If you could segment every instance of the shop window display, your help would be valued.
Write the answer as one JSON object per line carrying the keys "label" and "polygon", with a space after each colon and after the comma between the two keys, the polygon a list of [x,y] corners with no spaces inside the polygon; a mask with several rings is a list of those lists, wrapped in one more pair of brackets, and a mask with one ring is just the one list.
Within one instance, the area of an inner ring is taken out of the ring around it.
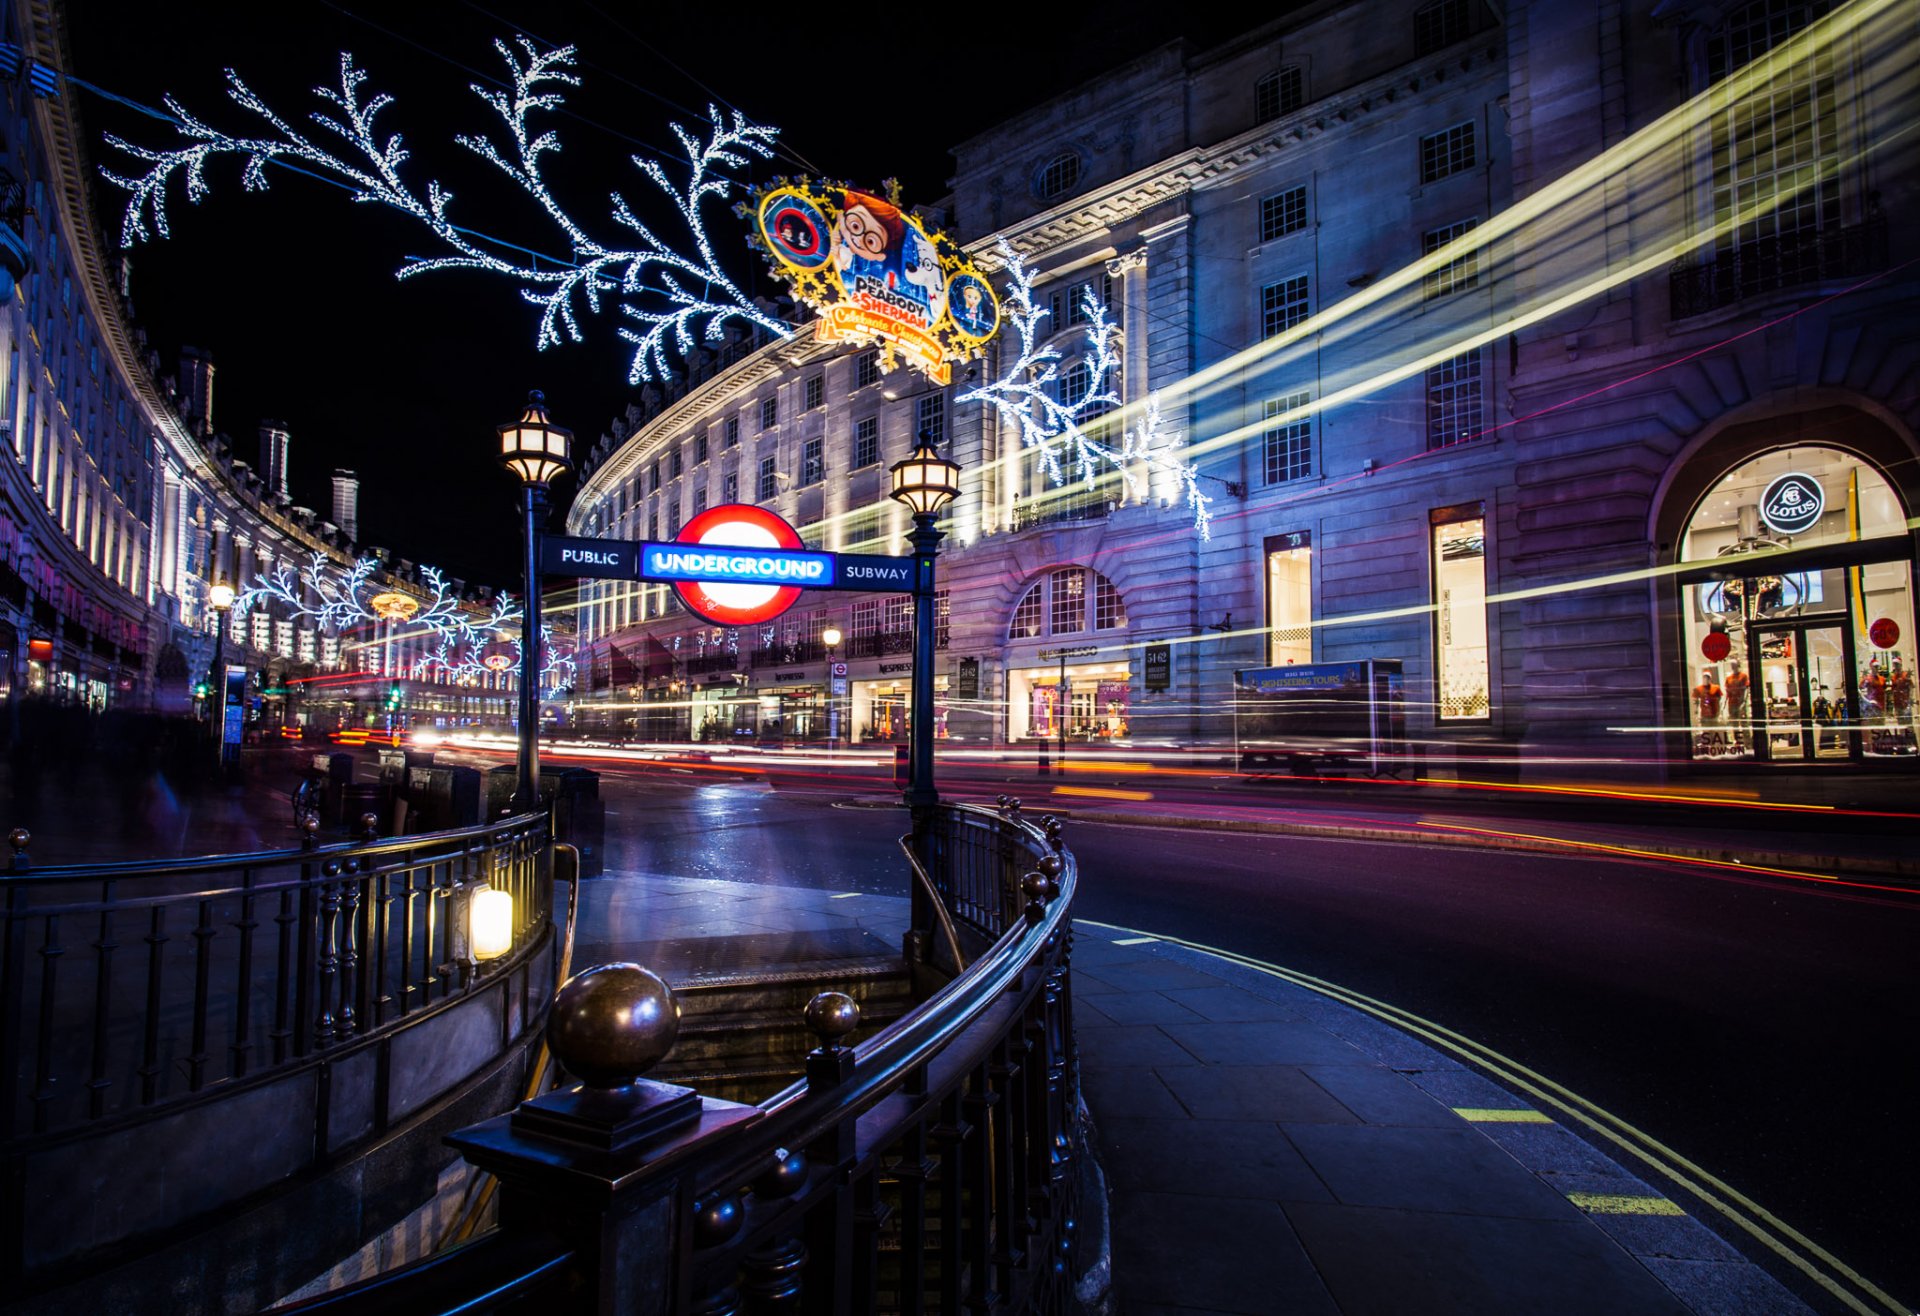
{"label": "shop window display", "polygon": [[[1804,448],[1771,451],[1740,465],[1709,490],[1695,511],[1683,544],[1684,560],[1704,564],[1682,579],[1683,637],[1688,665],[1689,752],[1694,759],[1760,759],[1777,763],[1915,756],[1912,695],[1914,655],[1911,552],[1904,542],[1905,514],[1893,489],[1874,469],[1840,449]],[[1885,543],[1888,560],[1857,565],[1863,543]],[[1794,551],[1783,569],[1768,570],[1770,556]],[[1717,686],[1718,700],[1702,693]]]}

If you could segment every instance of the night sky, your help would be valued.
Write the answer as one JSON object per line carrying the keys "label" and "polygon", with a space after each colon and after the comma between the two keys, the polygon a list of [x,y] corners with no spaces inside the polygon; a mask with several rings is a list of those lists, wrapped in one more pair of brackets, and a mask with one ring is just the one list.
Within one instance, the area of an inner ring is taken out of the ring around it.
{"label": "night sky", "polygon": [[[752,178],[805,171],[871,185],[897,175],[912,205],[945,195],[951,144],[1184,32],[1165,4],[1129,3],[1023,12],[1019,33],[1002,35],[979,7],[823,7],[818,27],[795,22],[796,10],[735,4],[623,5],[612,3],[333,5],[312,0],[156,5],[74,0],[68,11],[75,77],[156,109],[169,91],[194,113],[234,134],[260,133],[265,125],[226,99],[223,69],[233,67],[282,116],[304,127],[316,83],[337,84],[337,53],[351,50],[373,89],[396,96],[378,126],[404,135],[414,190],[435,176],[454,191],[454,222],[561,256],[559,232],[531,201],[452,139],[500,125],[468,84],[503,85],[493,39],[523,31],[540,44],[577,44],[582,85],[550,121],[564,145],[544,168],[577,219],[605,242],[615,237],[606,195],[617,188],[638,208],[652,189],[627,156],[655,154],[679,177],[670,122],[697,123],[713,100],[781,129],[778,159],[753,162]],[[404,256],[439,254],[428,229],[402,214],[352,203],[343,189],[274,169],[268,193],[243,192],[237,156],[210,165],[211,198],[195,208],[177,186],[169,204],[174,236],[134,250],[134,311],[170,369],[183,343],[211,350],[216,363],[214,417],[242,460],[255,461],[259,418],[282,419],[291,429],[290,485],[295,501],[330,513],[330,470],[349,466],[361,472],[360,539],[473,580],[505,584],[518,578],[514,481],[492,461],[492,427],[514,417],[529,388],[545,389],[554,421],[574,429],[578,448],[592,444],[630,400],[627,344],[614,335],[614,315],[584,320],[585,344],[535,352],[536,311],[500,276],[448,272],[393,279]],[[72,87],[94,162],[132,173],[138,163],[105,147],[106,131],[154,148],[177,144],[175,129],[86,88]],[[715,206],[708,230],[732,269],[772,293],[739,220]],[[104,232],[117,236],[126,193],[102,179],[95,190]],[[1205,43],[1233,33],[1238,22],[1183,33]],[[858,12],[886,16],[856,36],[845,25]]]}

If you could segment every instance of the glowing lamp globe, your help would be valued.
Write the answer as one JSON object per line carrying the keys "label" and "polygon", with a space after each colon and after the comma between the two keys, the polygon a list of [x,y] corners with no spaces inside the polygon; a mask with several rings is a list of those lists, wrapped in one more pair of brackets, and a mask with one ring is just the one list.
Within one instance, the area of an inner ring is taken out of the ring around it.
{"label": "glowing lamp globe", "polygon": [[838,646],[843,638],[842,633],[838,628],[829,626],[821,632],[821,642],[829,648],[834,648]]}
{"label": "glowing lamp globe", "polygon": [[891,497],[905,505],[916,515],[933,515],[959,495],[959,465],[939,456],[926,436],[922,435],[918,445],[912,454],[891,467]]}
{"label": "glowing lamp globe", "polygon": [[223,580],[210,585],[210,604],[216,611],[226,612],[235,604],[236,592],[232,585]]}
{"label": "glowing lamp globe", "polygon": [[495,959],[511,951],[513,936],[513,899],[509,892],[487,886],[474,891],[469,904],[469,944],[474,960],[481,961]]}
{"label": "glowing lamp globe", "polygon": [[528,486],[542,487],[573,468],[570,453],[571,430],[550,424],[542,392],[530,391],[527,407],[520,419],[499,427],[501,461]]}

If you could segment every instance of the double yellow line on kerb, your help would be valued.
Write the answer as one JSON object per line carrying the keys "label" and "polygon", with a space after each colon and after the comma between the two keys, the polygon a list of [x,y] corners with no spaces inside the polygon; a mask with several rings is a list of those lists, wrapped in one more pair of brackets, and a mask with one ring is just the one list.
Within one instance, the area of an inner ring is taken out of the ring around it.
{"label": "double yellow line on kerb", "polygon": [[[1216,947],[1093,920],[1075,919],[1076,924],[1102,929],[1129,938],[1114,944],[1135,945],[1156,941],[1193,950],[1268,974],[1362,1011],[1461,1059],[1624,1152],[1726,1219],[1860,1316],[1912,1316],[1912,1312],[1818,1244],[1734,1188],[1649,1135],[1570,1090],[1473,1039],[1393,1005],[1312,976]],[[1626,1213],[1628,1200],[1597,1196],[1593,1202],[1574,1204],[1595,1214]],[[1631,1213],[1670,1215],[1684,1212],[1664,1198],[1630,1200],[1648,1205]],[[1545,1122],[1537,1112],[1501,1112],[1497,1115],[1520,1118],[1482,1119],[1474,1122]]]}

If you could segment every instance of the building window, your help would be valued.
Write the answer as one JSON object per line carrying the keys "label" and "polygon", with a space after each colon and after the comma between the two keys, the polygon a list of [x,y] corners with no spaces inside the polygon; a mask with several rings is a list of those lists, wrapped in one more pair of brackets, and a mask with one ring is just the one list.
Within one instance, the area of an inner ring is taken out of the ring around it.
{"label": "building window", "polygon": [[1261,297],[1262,337],[1272,337],[1298,324],[1307,318],[1309,312],[1308,279],[1304,276],[1264,286]]}
{"label": "building window", "polygon": [[869,637],[878,633],[879,622],[880,600],[873,598],[859,598],[854,602],[851,612],[851,634],[855,637]]}
{"label": "building window", "polygon": [[1305,228],[1307,223],[1307,190],[1304,185],[1263,197],[1260,203],[1260,242],[1265,243]]}
{"label": "building window", "polygon": [[1082,568],[1063,568],[1052,573],[1050,584],[1051,588],[1049,626],[1051,634],[1064,634],[1077,632],[1085,629],[1086,571]]}
{"label": "building window", "polygon": [[1125,627],[1128,621],[1124,605],[1117,587],[1103,575],[1096,575],[1095,630],[1111,630]]}
{"label": "building window", "polygon": [[849,546],[870,544],[882,538],[883,520],[886,509],[879,504],[850,513],[847,518],[843,543]]}
{"label": "building window", "polygon": [[1059,400],[1062,406],[1071,409],[1078,408],[1085,400],[1092,389],[1093,372],[1085,362],[1076,362],[1061,373],[1059,385]]}
{"label": "building window", "polygon": [[649,493],[657,493],[661,486],[661,464],[657,458],[650,465],[649,472],[648,489]]}
{"label": "building window", "polygon": [[695,432],[695,463],[703,463],[709,460],[709,437],[708,432],[704,427]]}
{"label": "building window", "polygon": [[1445,48],[1464,38],[1469,31],[1469,15],[1468,0],[1437,0],[1416,10],[1414,14],[1414,27],[1416,55],[1424,55]]}
{"label": "building window", "polygon": [[778,400],[776,395],[762,399],[760,406],[760,425],[763,430],[772,427],[778,423]]}
{"label": "building window", "polygon": [[[1757,95],[1736,99],[1711,120],[1714,219],[1726,224],[1743,215],[1729,240],[1734,247],[1772,241],[1787,267],[1780,272],[1790,281],[1819,276],[1819,249],[1809,236],[1839,223],[1839,137],[1831,56],[1822,51],[1807,59],[1771,61],[1766,88]],[[1757,0],[1733,11],[1708,44],[1708,74],[1715,83],[1770,51],[1826,13],[1830,5],[1815,0]]]}
{"label": "building window", "polygon": [[824,476],[823,441],[819,436],[805,440],[803,447],[800,484],[804,487],[820,483]]}
{"label": "building window", "polygon": [[691,515],[697,517],[708,509],[708,490],[704,487],[695,488],[693,493]]}
{"label": "building window", "polygon": [[937,446],[945,441],[944,427],[945,419],[944,395],[936,393],[922,396],[916,400],[916,441],[923,441]]}
{"label": "building window", "polygon": [[679,478],[683,472],[683,450],[677,446],[670,452],[670,470],[672,478]]}
{"label": "building window", "polygon": [[1430,367],[1426,372],[1428,443],[1430,449],[1454,445],[1476,437],[1482,428],[1482,390],[1480,352],[1476,349]]}
{"label": "building window", "polygon": [[740,437],[740,422],[738,416],[731,416],[726,419],[725,426],[725,448],[734,448],[739,445]]}
{"label": "building window", "polygon": [[1009,638],[1015,640],[1042,636],[1044,593],[1042,584],[1035,584],[1017,605],[1009,631]]}
{"label": "building window", "polygon": [[724,473],[722,481],[722,490],[723,502],[730,504],[738,502],[739,494],[739,476],[737,470]]}
{"label": "building window", "polygon": [[822,406],[824,399],[824,377],[822,373],[814,373],[805,379],[805,409],[812,410]]}
{"label": "building window", "polygon": [[878,450],[877,417],[867,417],[856,421],[854,431],[853,467],[857,469],[875,464],[878,460]]}
{"label": "building window", "polygon": [[1420,138],[1420,167],[1422,184],[1431,183],[1473,167],[1475,163],[1474,123],[1466,122]]}
{"label": "building window", "polygon": [[864,388],[879,382],[881,375],[879,352],[875,350],[862,353],[856,360],[856,388]]}
{"label": "building window", "polygon": [[760,459],[757,492],[757,501],[766,502],[773,500],[777,495],[777,481],[776,458],[770,455]]}
{"label": "building window", "polygon": [[1081,167],[1080,159],[1076,153],[1068,151],[1057,154],[1046,161],[1036,173],[1035,191],[1042,200],[1055,200],[1069,193],[1079,182]]}
{"label": "building window", "polygon": [[1451,510],[1433,514],[1432,539],[1435,614],[1436,716],[1439,721],[1486,719],[1490,712],[1490,699],[1484,529],[1484,513],[1458,520]]}
{"label": "building window", "polygon": [[[1424,298],[1429,300],[1455,292],[1477,287],[1479,271],[1479,253],[1476,248],[1428,273],[1423,280]],[[1478,218],[1470,218],[1424,233],[1422,239],[1422,255],[1429,255],[1477,227]]]}
{"label": "building window", "polygon": [[1311,398],[1309,393],[1302,392],[1263,402],[1263,417],[1268,423],[1263,432],[1263,462],[1265,483],[1271,485],[1309,477],[1312,473],[1312,417],[1304,414],[1285,420],[1277,419],[1305,408]]}
{"label": "building window", "polygon": [[1266,542],[1268,629],[1268,661],[1272,667],[1312,662],[1312,597],[1310,533],[1302,531],[1268,538]]}
{"label": "building window", "polygon": [[1290,65],[1262,76],[1255,84],[1255,119],[1257,123],[1265,122],[1298,109],[1304,102],[1303,74],[1299,65]]}
{"label": "building window", "polygon": [[650,507],[648,514],[647,529],[647,540],[652,541],[659,541],[658,526],[658,507]]}

